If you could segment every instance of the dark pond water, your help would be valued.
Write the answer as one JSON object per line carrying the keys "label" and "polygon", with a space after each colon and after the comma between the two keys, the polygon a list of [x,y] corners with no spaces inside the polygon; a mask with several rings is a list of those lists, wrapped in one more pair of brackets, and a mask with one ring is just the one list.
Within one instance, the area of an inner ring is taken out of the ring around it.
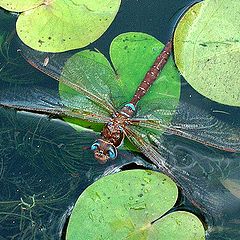
{"label": "dark pond water", "polygon": [[[117,161],[101,165],[96,162],[88,148],[96,138],[97,133],[86,131],[78,132],[73,128],[59,119],[54,119],[43,115],[16,111],[0,107],[0,239],[63,239],[68,217],[77,198],[87,186],[102,176],[126,169],[141,168],[155,169],[143,155],[124,150],[121,150]],[[165,135],[163,145],[174,154],[165,157],[169,164],[175,167],[172,173],[178,176],[180,186],[184,185],[185,193],[179,187],[180,195],[175,209],[188,210],[198,215],[206,228],[206,240],[220,239],[229,240],[239,239],[240,233],[240,198],[240,155],[227,153],[172,136]],[[105,34],[88,48],[97,48],[108,57],[109,45],[114,37],[124,32],[136,31],[148,33],[164,43],[168,41],[180,16],[188,6],[192,5],[194,1],[182,0],[123,0],[120,10],[115,20]],[[15,36],[14,27],[17,16],[8,13],[0,8],[0,36],[3,40],[0,55],[0,99],[1,103],[21,100],[26,102],[30,99],[30,89],[45,89],[54,96],[57,95],[58,83],[40,73],[27,64],[16,51],[19,47],[19,39]],[[198,111],[213,112],[215,118],[236,127],[236,131],[240,131],[240,117],[239,108],[224,106],[211,101],[199,94],[182,79],[181,101],[188,102]],[[181,173],[190,173],[189,177],[181,177]]]}

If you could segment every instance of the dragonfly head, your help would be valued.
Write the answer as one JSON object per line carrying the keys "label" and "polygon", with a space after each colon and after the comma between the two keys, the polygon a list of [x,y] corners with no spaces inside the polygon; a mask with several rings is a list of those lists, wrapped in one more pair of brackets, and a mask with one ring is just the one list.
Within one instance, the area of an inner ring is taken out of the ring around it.
{"label": "dragonfly head", "polygon": [[112,160],[116,158],[117,156],[117,148],[112,144],[108,142],[101,139],[99,139],[91,145],[91,150],[95,152],[94,153],[95,158],[101,163],[106,163],[109,159]]}

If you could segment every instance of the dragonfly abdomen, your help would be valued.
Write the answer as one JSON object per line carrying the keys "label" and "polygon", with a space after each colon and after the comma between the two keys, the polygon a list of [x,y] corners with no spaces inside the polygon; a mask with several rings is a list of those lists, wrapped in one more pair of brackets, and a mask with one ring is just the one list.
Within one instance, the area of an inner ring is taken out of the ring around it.
{"label": "dragonfly abdomen", "polygon": [[165,46],[161,53],[159,54],[154,63],[145,76],[134,95],[134,96],[130,102],[132,104],[133,104],[135,107],[138,102],[146,93],[154,82],[158,77],[161,71],[165,65],[171,53],[172,47],[172,41],[170,40]]}

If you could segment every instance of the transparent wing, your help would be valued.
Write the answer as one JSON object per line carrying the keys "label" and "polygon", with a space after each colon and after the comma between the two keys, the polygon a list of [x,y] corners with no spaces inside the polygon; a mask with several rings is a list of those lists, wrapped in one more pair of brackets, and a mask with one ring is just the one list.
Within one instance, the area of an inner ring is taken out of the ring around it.
{"label": "transparent wing", "polygon": [[[83,56],[74,55],[74,57],[72,53],[65,53],[57,54],[45,53],[34,50],[24,45],[20,46],[20,51],[23,56],[31,65],[47,75],[60,82],[64,84],[75,91],[71,93],[70,92],[66,95],[62,94],[65,100],[65,96],[69,97],[69,99],[74,96],[76,100],[80,106],[88,104],[91,108],[96,107],[100,107],[108,113],[111,114],[114,112],[114,108],[112,102],[110,98],[111,92],[107,85],[105,83],[105,79],[115,78],[114,71],[107,65],[110,63],[104,62],[100,63],[98,62]],[[75,105],[73,98],[71,105]],[[101,68],[95,67],[100,65],[101,65]],[[76,92],[79,93],[77,96]],[[71,57],[71,60],[68,59]],[[67,102],[70,103],[70,100]],[[61,93],[61,87],[60,90]]]}
{"label": "transparent wing", "polygon": [[227,197],[223,196],[222,191],[216,183],[216,176],[211,179],[208,175],[204,174],[204,170],[207,173],[209,165],[213,163],[212,159],[206,159],[203,165],[199,169],[199,163],[205,159],[199,159],[198,156],[194,159],[194,163],[189,164],[186,168],[183,167],[182,159],[175,154],[174,145],[173,143],[171,147],[161,146],[157,146],[154,141],[155,137],[145,129],[145,132],[141,127],[135,126],[127,126],[125,130],[126,135],[131,142],[148,158],[162,171],[175,180],[187,196],[195,205],[208,214],[213,214],[220,213],[227,201]]}
{"label": "transparent wing", "polygon": [[[133,125],[140,126],[154,132],[159,131],[159,135],[164,132],[166,134],[174,135],[195,141],[205,145],[217,148],[225,151],[234,152],[240,152],[240,133],[239,128],[230,123],[225,122],[219,119],[215,116],[204,110],[190,104],[185,103],[181,103],[176,110],[169,108],[165,110],[157,108],[152,110],[144,116],[137,116],[133,120]],[[169,119],[172,117],[171,124]]]}
{"label": "transparent wing", "polygon": [[38,113],[41,113],[54,116],[75,118],[92,122],[99,123],[105,123],[109,121],[110,117],[103,112],[99,111],[89,111],[88,109],[80,108],[75,108],[64,105],[65,101],[64,104],[59,97],[56,90],[48,88],[37,86],[32,86],[28,87],[20,85],[10,85],[10,87],[3,87],[3,89],[0,89],[0,106],[5,107],[14,108],[20,110]]}

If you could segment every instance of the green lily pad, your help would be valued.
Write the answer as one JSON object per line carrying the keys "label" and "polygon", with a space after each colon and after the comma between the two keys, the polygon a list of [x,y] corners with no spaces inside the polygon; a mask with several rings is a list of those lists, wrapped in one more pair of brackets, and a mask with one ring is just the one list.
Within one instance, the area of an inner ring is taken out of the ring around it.
{"label": "green lily pad", "polygon": [[[110,48],[110,56],[113,64],[110,64],[104,55],[98,52],[86,50],[73,55],[66,63],[63,70],[63,76],[107,102],[111,101],[115,108],[118,109],[131,100],[138,86],[153,63],[155,59],[163,49],[164,45],[153,37],[143,33],[131,32],[119,35],[113,41]],[[138,104],[138,116],[143,116],[156,108],[161,109],[173,109],[177,106],[180,94],[180,77],[171,57],[157,80],[151,87],[148,93],[142,98]],[[59,91],[62,99],[67,99],[67,104],[74,108],[78,108],[91,109],[92,112],[106,115],[110,114],[91,101],[85,96],[67,87],[61,83]],[[74,124],[80,123],[79,120],[74,120]],[[171,121],[171,116],[162,116],[167,118]]]}
{"label": "green lily pad", "polygon": [[203,95],[217,102],[228,105],[236,106],[240,106],[240,80],[239,76],[240,68],[240,1],[233,1],[229,5],[229,1],[221,0],[206,0],[196,4],[187,11],[180,21],[176,29],[174,36],[174,51],[176,64],[184,77],[191,85],[194,89]]}
{"label": "green lily pad", "polygon": [[[150,68],[156,58],[160,53],[164,46],[162,43],[152,36],[142,33],[135,33],[133,32],[120,35],[113,40],[110,49],[110,54],[113,65],[117,74],[118,89],[116,89],[113,95],[118,96],[120,88],[121,90],[122,99],[118,97],[115,100],[117,106],[121,105],[124,101],[129,102],[141,81],[142,81],[146,73]],[[171,56],[158,78],[151,87],[148,93],[142,98],[138,104],[138,111],[139,115],[149,113],[155,106],[150,104],[157,101],[159,109],[165,109],[165,108],[169,102],[174,102],[177,106],[180,94],[180,77]]]}
{"label": "green lily pad", "polygon": [[10,0],[1,0],[0,6],[5,9],[9,11],[21,12],[24,11],[32,9],[46,2],[45,0],[16,0],[18,1]]}
{"label": "green lily pad", "polygon": [[15,1],[9,1],[0,5],[1,7],[12,6],[9,8],[18,11],[24,11],[19,17],[16,24],[17,32],[22,41],[33,49],[49,52],[60,52],[84,47],[95,41],[97,39],[106,31],[114,19],[120,6],[121,0],[78,0],[70,1],[60,0],[34,1],[30,4],[22,3]]}
{"label": "green lily pad", "polygon": [[147,239],[152,240],[156,239],[169,240],[177,239],[192,240],[198,240],[205,239],[205,234],[203,226],[201,222],[195,215],[182,211],[178,211],[168,214],[165,213],[172,208],[176,202],[178,195],[178,190],[176,184],[168,177],[164,174],[152,171],[140,170],[132,170],[119,173],[102,178],[86,189],[79,198],[72,213],[67,231],[67,240],[78,239],[110,239]]}

